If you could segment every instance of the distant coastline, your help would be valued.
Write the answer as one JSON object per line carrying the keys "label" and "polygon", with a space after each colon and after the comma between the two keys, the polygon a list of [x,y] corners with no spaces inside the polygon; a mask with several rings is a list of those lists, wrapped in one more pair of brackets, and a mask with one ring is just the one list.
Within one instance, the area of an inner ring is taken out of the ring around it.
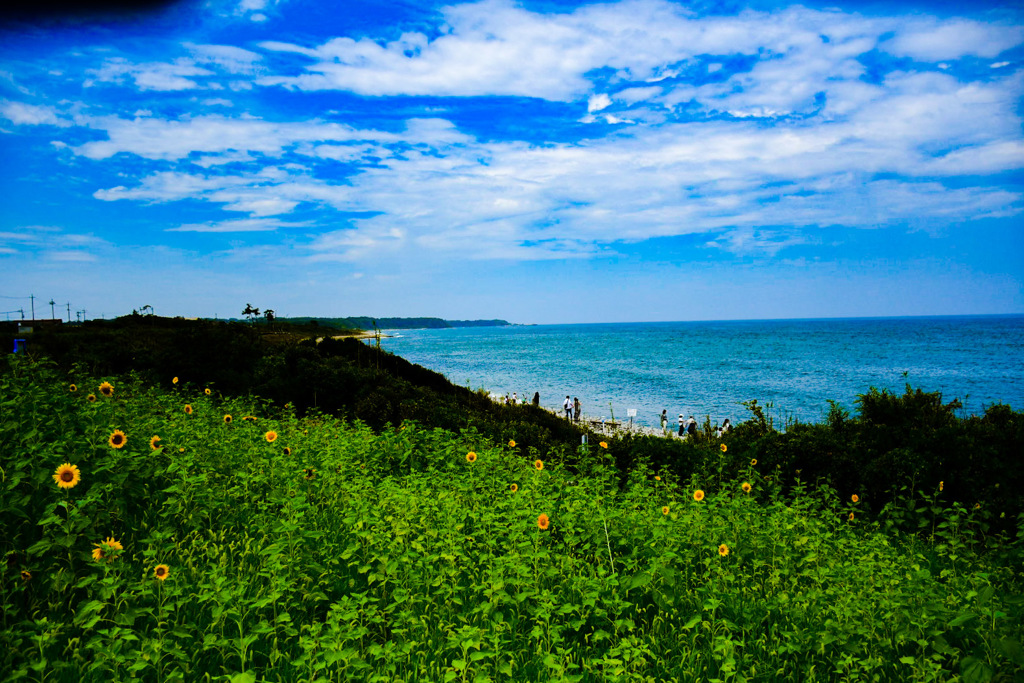
{"label": "distant coastline", "polygon": [[356,316],[352,317],[305,317],[279,318],[280,321],[301,325],[308,325],[313,324],[327,327],[343,329],[373,330],[428,329],[440,329],[478,327],[501,327],[513,325],[507,321],[499,319],[483,320],[447,320],[439,318],[427,317],[406,318],[400,317],[383,317]]}

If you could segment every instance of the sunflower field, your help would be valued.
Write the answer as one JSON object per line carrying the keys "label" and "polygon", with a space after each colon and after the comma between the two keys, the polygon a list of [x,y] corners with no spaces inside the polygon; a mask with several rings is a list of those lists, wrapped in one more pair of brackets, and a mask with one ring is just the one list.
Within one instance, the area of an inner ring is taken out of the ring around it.
{"label": "sunflower field", "polygon": [[[638,461],[624,479],[614,465],[614,442],[543,454],[510,440],[495,443],[470,428],[457,433],[407,422],[381,431],[313,412],[302,417],[257,398],[230,398],[211,387],[169,380],[159,387],[134,378],[59,371],[51,364],[11,356],[0,378],[0,548],[3,554],[0,680],[41,681],[1024,681],[1024,539],[991,533],[985,510],[944,501],[944,482],[871,513],[863,496],[787,479],[752,460],[738,471],[708,468],[684,480]],[[921,520],[912,535],[890,521],[909,510]]]}

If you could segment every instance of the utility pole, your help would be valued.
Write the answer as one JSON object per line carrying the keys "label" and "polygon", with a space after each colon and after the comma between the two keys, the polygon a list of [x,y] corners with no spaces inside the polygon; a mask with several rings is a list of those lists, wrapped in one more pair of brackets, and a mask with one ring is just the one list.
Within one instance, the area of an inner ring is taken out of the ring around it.
{"label": "utility pole", "polygon": [[55,314],[54,309],[55,301],[51,298],[50,302],[49,300],[49,305],[51,305],[51,319],[55,319]]}
{"label": "utility pole", "polygon": [[70,324],[71,320],[70,302],[66,303],[68,319],[68,323]]}
{"label": "utility pole", "polygon": [[30,297],[31,301],[32,321],[34,322],[35,318],[34,311],[34,294],[31,294]]}

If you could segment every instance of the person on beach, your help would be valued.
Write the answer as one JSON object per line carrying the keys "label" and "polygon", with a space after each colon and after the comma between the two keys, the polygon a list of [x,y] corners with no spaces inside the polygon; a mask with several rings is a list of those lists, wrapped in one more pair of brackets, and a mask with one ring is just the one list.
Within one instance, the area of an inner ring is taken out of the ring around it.
{"label": "person on beach", "polygon": [[696,436],[697,430],[696,426],[696,422],[692,414],[687,421],[687,425],[686,430],[687,435],[691,437]]}
{"label": "person on beach", "polygon": [[538,407],[539,407],[540,403],[540,401],[539,390],[537,393],[536,391],[532,400],[533,406]]}
{"label": "person on beach", "polygon": [[579,401],[578,397],[575,397],[573,403],[574,422],[578,423],[580,418],[581,409],[581,405]]}
{"label": "person on beach", "polygon": [[571,400],[569,395],[567,395],[563,403],[563,408],[565,412],[567,421],[571,421],[572,417],[573,404]]}
{"label": "person on beach", "polygon": [[668,422],[667,413],[667,409],[663,409],[660,420],[661,427],[663,434],[667,434],[667,426]]}
{"label": "person on beach", "polygon": [[723,435],[730,431],[732,428],[730,421],[727,417],[723,422],[721,429],[721,435]]}
{"label": "person on beach", "polygon": [[512,404],[514,405],[518,405],[519,401],[518,400],[517,392],[513,392],[512,399]]}
{"label": "person on beach", "polygon": [[678,431],[678,436],[685,438],[686,427],[687,423],[684,417],[684,414],[679,414],[678,419],[679,426]]}

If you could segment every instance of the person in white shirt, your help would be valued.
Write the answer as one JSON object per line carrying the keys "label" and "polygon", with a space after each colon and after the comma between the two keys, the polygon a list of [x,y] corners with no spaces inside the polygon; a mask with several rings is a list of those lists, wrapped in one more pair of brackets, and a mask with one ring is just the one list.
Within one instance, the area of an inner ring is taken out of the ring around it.
{"label": "person in white shirt", "polygon": [[572,421],[572,416],[573,404],[569,396],[567,395],[563,404],[563,408],[565,412],[567,420]]}

